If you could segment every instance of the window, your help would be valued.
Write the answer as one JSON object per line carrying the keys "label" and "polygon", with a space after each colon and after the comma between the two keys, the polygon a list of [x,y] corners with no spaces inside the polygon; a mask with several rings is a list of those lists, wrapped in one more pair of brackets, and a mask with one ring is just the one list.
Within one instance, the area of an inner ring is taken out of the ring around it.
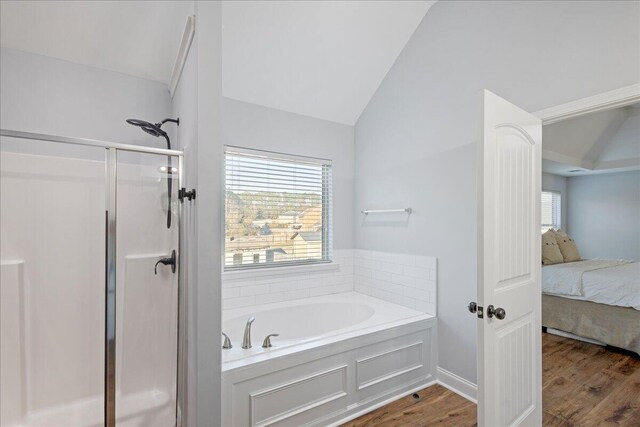
{"label": "window", "polygon": [[224,260],[225,270],[231,270],[271,266],[296,265],[331,261],[331,161],[230,147],[225,148],[225,229]]}
{"label": "window", "polygon": [[559,192],[551,191],[542,191],[541,202],[542,209],[541,216],[541,222],[542,220],[541,228],[542,234],[551,228],[561,228],[561,195]]}

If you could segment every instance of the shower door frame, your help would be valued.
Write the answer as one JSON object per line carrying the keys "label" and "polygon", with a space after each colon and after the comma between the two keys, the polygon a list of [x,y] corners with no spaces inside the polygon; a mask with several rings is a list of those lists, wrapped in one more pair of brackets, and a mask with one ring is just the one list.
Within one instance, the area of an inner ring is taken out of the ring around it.
{"label": "shower door frame", "polygon": [[[105,182],[106,186],[105,197],[105,317],[104,380],[104,427],[116,427],[116,273],[117,263],[116,243],[117,221],[117,151],[132,152],[147,154],[174,156],[178,158],[178,189],[183,187],[184,152],[178,150],[164,149],[82,138],[61,136],[4,129],[0,129],[0,136],[37,141],[96,147],[105,149]],[[186,300],[183,295],[182,270],[182,202],[178,210],[178,235],[177,268],[178,272],[177,313],[176,397],[175,426],[181,427],[182,389],[184,371],[182,366],[184,346],[182,336],[184,332],[184,304]]]}

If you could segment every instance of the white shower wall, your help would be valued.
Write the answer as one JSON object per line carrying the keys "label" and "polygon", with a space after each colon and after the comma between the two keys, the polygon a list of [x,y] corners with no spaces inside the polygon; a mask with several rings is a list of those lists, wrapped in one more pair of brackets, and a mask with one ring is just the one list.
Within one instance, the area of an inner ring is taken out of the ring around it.
{"label": "white shower wall", "polygon": [[[59,156],[45,156],[5,151],[7,139],[3,137],[0,170],[1,267],[0,334],[2,387],[0,405],[0,425],[7,426],[101,425],[103,420],[105,280],[105,165],[103,161],[87,160],[105,152],[101,149],[84,149],[86,158],[77,158],[78,149],[71,158],[62,149]],[[165,156],[147,156],[142,165],[139,158],[121,156],[118,163],[117,298],[117,413],[122,425],[141,425],[150,421],[171,426],[175,420],[175,406],[177,278],[167,267],[160,266],[157,277],[152,271],[156,260],[177,248],[177,228],[166,230],[166,181],[161,179],[157,168],[167,162]]]}
{"label": "white shower wall", "polygon": [[98,287],[99,269],[104,273],[104,234],[98,231],[104,228],[104,169],[98,162],[78,162],[72,159],[22,155],[2,151],[0,159],[0,226],[2,230],[0,246],[2,279],[0,339],[2,380],[2,391],[0,404],[1,424],[5,426],[22,425],[26,412],[35,412],[102,393],[103,381],[98,364],[103,352],[104,316],[98,316],[104,305],[104,286]]}

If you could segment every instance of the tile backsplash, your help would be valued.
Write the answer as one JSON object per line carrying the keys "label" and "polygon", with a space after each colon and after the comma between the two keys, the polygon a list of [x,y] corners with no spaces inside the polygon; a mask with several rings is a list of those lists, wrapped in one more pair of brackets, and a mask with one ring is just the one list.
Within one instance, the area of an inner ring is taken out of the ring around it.
{"label": "tile backsplash", "polygon": [[271,274],[263,277],[237,278],[223,277],[222,288],[223,309],[227,309],[278,302],[350,291],[354,291],[354,251],[350,249],[335,249],[333,253],[333,260],[338,268],[325,271],[315,271],[300,273],[291,273],[289,269],[288,273],[275,275]]}
{"label": "tile backsplash", "polygon": [[430,257],[355,249],[334,250],[333,258],[336,268],[325,271],[314,271],[299,273],[293,273],[289,270],[282,274],[259,275],[248,277],[223,276],[222,289],[223,309],[227,309],[272,303],[343,292],[355,291],[427,313],[436,314],[436,291],[437,265],[436,258]]}
{"label": "tile backsplash", "polygon": [[433,257],[355,249],[354,254],[354,290],[361,293],[424,312],[436,315],[437,287],[437,259]]}

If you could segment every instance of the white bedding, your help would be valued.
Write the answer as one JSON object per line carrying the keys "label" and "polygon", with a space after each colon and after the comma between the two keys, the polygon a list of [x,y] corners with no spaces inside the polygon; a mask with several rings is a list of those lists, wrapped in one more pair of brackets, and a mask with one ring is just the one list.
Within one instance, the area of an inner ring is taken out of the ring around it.
{"label": "white bedding", "polygon": [[630,307],[640,310],[640,263],[636,262],[617,260],[601,260],[595,259],[547,266],[542,267],[542,289],[543,293],[617,306]]}

